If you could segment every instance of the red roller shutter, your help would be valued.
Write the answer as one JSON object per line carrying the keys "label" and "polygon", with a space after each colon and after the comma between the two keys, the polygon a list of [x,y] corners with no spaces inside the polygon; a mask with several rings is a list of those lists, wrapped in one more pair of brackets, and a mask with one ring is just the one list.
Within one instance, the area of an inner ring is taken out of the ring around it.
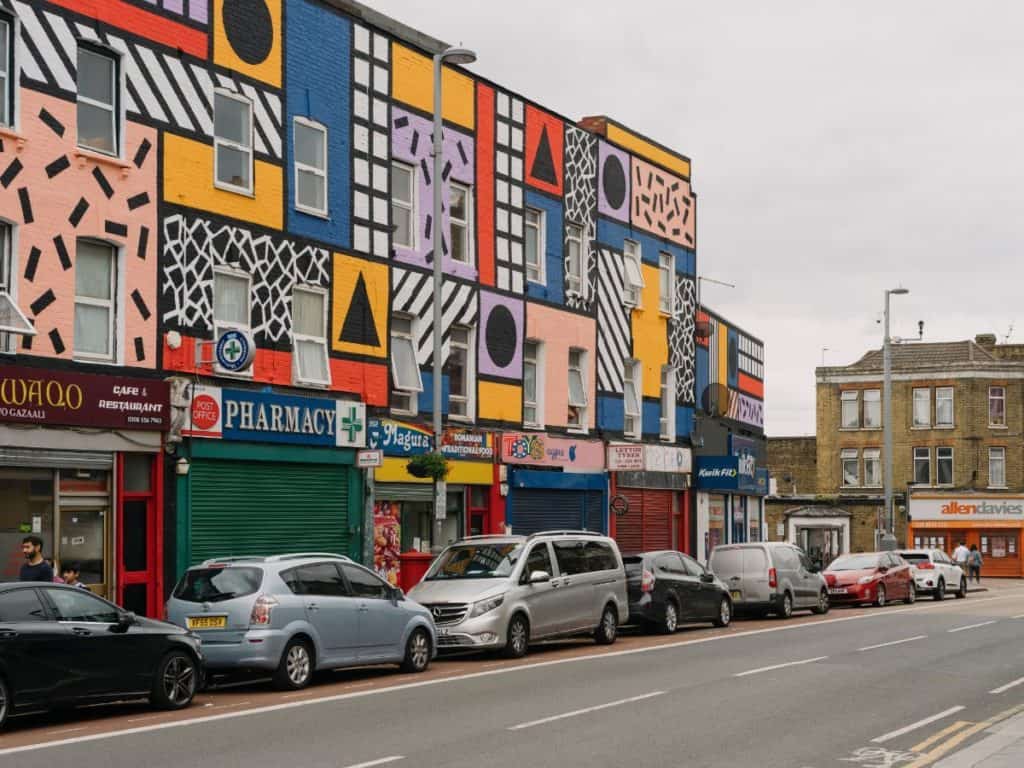
{"label": "red roller shutter", "polygon": [[628,501],[629,511],[617,519],[616,540],[621,550],[625,553],[672,549],[672,491],[664,490],[653,490],[618,487],[618,493]]}
{"label": "red roller shutter", "polygon": [[621,551],[625,553],[636,553],[644,551],[643,536],[643,493],[641,489],[619,487],[617,492],[628,501],[628,512],[617,519],[616,532],[616,539]]}

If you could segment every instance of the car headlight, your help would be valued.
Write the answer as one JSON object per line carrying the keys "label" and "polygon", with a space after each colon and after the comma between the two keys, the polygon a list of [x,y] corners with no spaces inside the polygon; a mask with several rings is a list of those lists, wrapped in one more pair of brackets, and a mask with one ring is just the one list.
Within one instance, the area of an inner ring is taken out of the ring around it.
{"label": "car headlight", "polygon": [[503,603],[505,595],[503,594],[485,600],[474,603],[474,604],[469,614],[469,618],[475,618],[495,609]]}
{"label": "car headlight", "polygon": [[879,577],[870,575],[868,576],[864,576],[859,579],[858,584],[862,585],[869,584],[873,582]]}

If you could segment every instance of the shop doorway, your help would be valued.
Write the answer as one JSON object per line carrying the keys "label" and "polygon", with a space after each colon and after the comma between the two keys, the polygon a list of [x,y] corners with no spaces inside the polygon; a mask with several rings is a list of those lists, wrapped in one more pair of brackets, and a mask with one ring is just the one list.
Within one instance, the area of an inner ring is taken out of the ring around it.
{"label": "shop doorway", "polygon": [[798,527],[797,532],[797,543],[808,555],[813,563],[823,569],[827,567],[834,559],[844,552],[843,530],[839,528],[827,527]]}
{"label": "shop doorway", "polygon": [[118,454],[119,489],[116,551],[117,571],[117,603],[126,609],[145,616],[161,617],[164,598],[162,584],[162,521],[158,501],[162,486],[162,462],[148,454]]}

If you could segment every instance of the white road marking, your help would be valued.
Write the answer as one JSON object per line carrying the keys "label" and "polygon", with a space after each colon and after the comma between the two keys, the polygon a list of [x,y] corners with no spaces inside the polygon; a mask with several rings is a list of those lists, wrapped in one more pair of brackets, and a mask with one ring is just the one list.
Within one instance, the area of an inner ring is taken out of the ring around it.
{"label": "white road marking", "polygon": [[729,639],[747,637],[779,632],[793,631],[853,621],[895,616],[909,612],[927,612],[931,610],[954,610],[965,607],[972,607],[980,603],[1022,598],[1021,590],[1014,593],[956,603],[942,602],[884,611],[866,611],[852,616],[819,620],[724,634],[714,634],[703,637],[613,652],[603,652],[533,663],[524,663],[490,669],[484,664],[480,671],[458,676],[406,683],[370,690],[334,694],[298,701],[263,706],[241,711],[221,713],[57,740],[0,749],[0,756],[132,735],[229,719],[260,715],[288,709],[408,690],[421,687],[453,683],[495,675],[500,675],[559,665],[656,652]]}
{"label": "white road marking", "polygon": [[1015,687],[1019,685],[1024,684],[1024,677],[1020,678],[990,691],[990,694],[1000,694]]}
{"label": "white road marking", "polygon": [[390,756],[366,762],[364,762],[344,767],[347,768],[373,768],[374,766],[378,766],[396,762],[405,759],[404,756]]}
{"label": "white road marking", "polygon": [[778,664],[744,671],[733,675],[735,677],[743,677],[751,675],[793,666],[804,665],[828,659],[827,655],[813,658],[797,661]]}
{"label": "white road marking", "polygon": [[864,647],[857,649],[858,652],[867,651],[901,644],[915,641],[927,638],[927,635],[920,635],[912,637],[878,644]]}
{"label": "white road marking", "polygon": [[887,733],[872,740],[873,743],[883,743],[899,737],[944,718],[963,710],[965,706],[959,705],[936,714],[896,730]]}
{"label": "white road marking", "polygon": [[640,701],[663,695],[665,691],[655,691],[648,693],[582,709],[576,710],[545,718],[522,723],[509,727],[508,730],[513,731],[521,730],[561,720]]}
{"label": "white road marking", "polygon": [[963,631],[982,627],[990,625],[997,623],[997,620],[991,620],[989,621],[983,622],[959,627],[947,630],[948,633],[955,633]]}
{"label": "white road marking", "polygon": [[1011,617],[1013,619],[1024,619],[1024,614],[1021,614]]}

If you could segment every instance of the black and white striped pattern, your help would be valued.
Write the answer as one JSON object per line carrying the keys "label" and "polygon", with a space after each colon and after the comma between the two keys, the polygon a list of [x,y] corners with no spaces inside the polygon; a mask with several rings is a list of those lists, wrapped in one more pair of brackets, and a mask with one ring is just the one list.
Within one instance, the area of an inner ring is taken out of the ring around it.
{"label": "black and white striped pattern", "polygon": [[[417,362],[422,367],[432,365],[433,327],[433,279],[431,275],[423,272],[392,267],[392,312],[405,314],[415,319]],[[474,286],[447,278],[443,284],[443,324],[442,361],[447,361],[450,348],[450,330],[453,325],[476,326],[478,321],[478,292]]]}
{"label": "black and white striped pattern", "polygon": [[495,178],[496,279],[497,288],[519,294],[524,293],[524,202],[525,122],[524,103],[521,99],[499,90],[497,94]]}
{"label": "black and white striped pattern", "polygon": [[719,384],[727,385],[727,382],[719,382],[719,336],[720,328],[718,320],[714,317],[709,315],[708,319],[709,323],[708,346],[709,355],[708,356],[708,385]]}
{"label": "black and white striped pattern", "polygon": [[390,40],[385,36],[355,22],[353,26],[352,79],[353,182],[352,244],[355,252],[387,258],[391,255],[390,204],[390,165],[391,159],[390,136],[391,112],[389,96],[390,72]]}
{"label": "black and white striped pattern", "polygon": [[623,255],[609,249],[602,248],[598,252],[597,298],[598,302],[597,347],[597,377],[599,390],[618,394],[623,392],[623,361],[632,356],[630,321],[630,310],[623,304],[624,279]]}
{"label": "black and white striped pattern", "polygon": [[177,53],[162,52],[146,43],[104,30],[98,32],[92,22],[42,9],[18,0],[13,5],[21,23],[22,41],[20,56],[22,72],[28,79],[75,96],[76,91],[77,39],[92,40],[121,53],[126,85],[124,95],[126,111],[130,117],[168,127],[175,132],[211,140],[213,133],[213,105],[215,88],[220,88],[247,96],[253,104],[255,154],[275,160],[281,160],[283,139],[282,104],[279,94],[216,71],[212,65]]}

